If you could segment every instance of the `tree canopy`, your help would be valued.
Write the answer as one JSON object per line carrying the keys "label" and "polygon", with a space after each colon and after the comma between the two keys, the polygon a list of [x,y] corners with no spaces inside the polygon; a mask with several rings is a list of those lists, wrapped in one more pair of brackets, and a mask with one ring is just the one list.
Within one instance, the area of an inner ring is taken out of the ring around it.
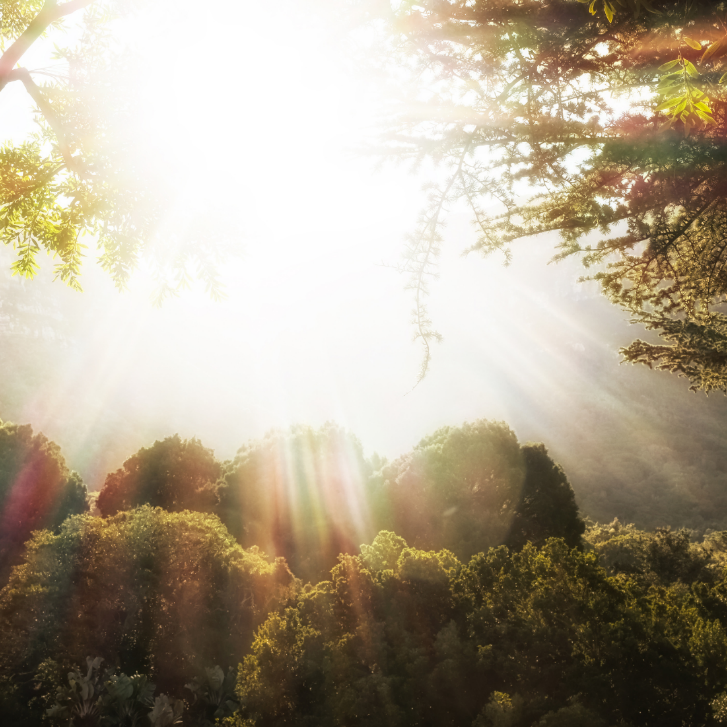
{"label": "tree canopy", "polygon": [[209,665],[236,666],[252,641],[253,631],[275,605],[286,598],[294,580],[284,561],[270,562],[259,549],[243,550],[214,516],[197,513],[170,513],[147,506],[106,519],[83,516],[69,519],[56,534],[41,530],[28,544],[25,562],[13,571],[9,584],[0,595],[0,671],[5,674],[22,672],[34,674],[48,658],[67,671],[94,654],[128,674],[147,673],[162,690],[181,695],[186,681]]}
{"label": "tree canopy", "polygon": [[436,270],[446,211],[461,200],[469,207],[478,235],[470,250],[487,254],[500,250],[508,258],[512,241],[548,232],[561,234],[557,257],[579,255],[610,299],[663,339],[657,343],[638,340],[622,350],[625,360],[675,372],[688,378],[694,390],[727,390],[727,318],[723,310],[727,286],[724,249],[727,196],[724,171],[727,123],[724,67],[727,41],[721,20],[726,4],[704,0],[685,4],[676,0],[594,2],[587,6],[577,0],[413,0],[386,11],[370,3],[371,12],[386,22],[382,43],[368,58],[378,58],[403,90],[403,104],[390,116],[385,151],[398,158],[436,161],[445,168],[408,243],[402,268],[410,275],[416,301],[414,326],[425,347],[423,374],[428,366],[431,342],[438,338],[426,310],[427,281]]}
{"label": "tree canopy", "polygon": [[610,577],[598,564],[597,555],[569,549],[562,540],[550,539],[540,549],[529,544],[518,554],[500,546],[462,563],[448,551],[421,551],[392,533],[382,532],[356,556],[344,556],[326,581],[303,589],[293,604],[270,615],[258,631],[250,655],[246,656],[238,677],[239,714],[236,725],[412,725],[494,727],[605,727],[616,724],[677,726],[721,723],[714,717],[727,667],[718,645],[727,643],[724,627],[707,604],[719,594],[724,584],[689,595],[679,579],[669,580],[666,588],[651,591],[623,578]]}
{"label": "tree canopy", "polygon": [[107,476],[96,502],[101,514],[106,517],[143,505],[163,508],[169,511],[191,510],[210,513],[215,512],[218,504],[217,481],[222,471],[222,466],[214,457],[212,450],[205,448],[198,439],[182,440],[177,434],[141,450],[125,461],[121,468]]}
{"label": "tree canopy", "polygon": [[316,581],[334,565],[339,554],[357,552],[360,543],[371,538],[375,533],[366,496],[366,484],[373,467],[364,457],[361,443],[343,428],[329,422],[319,429],[298,425],[284,431],[274,430],[258,440],[252,440],[240,449],[232,462],[226,464],[225,473],[219,487],[221,519],[246,548],[254,543],[273,555],[285,557],[296,576]]}
{"label": "tree canopy", "polygon": [[460,427],[445,427],[425,438],[410,452],[386,466],[372,479],[371,498],[374,520],[380,528],[387,528],[401,535],[415,547],[426,549],[448,549],[464,560],[495,545],[505,544],[519,549],[527,542],[542,544],[549,537],[563,537],[572,548],[578,546],[585,527],[580,517],[571,486],[561,468],[553,462],[542,444],[519,444],[515,435],[505,423],[480,420]]}
{"label": "tree canopy", "polygon": [[77,473],[69,470],[57,444],[49,440],[41,433],[34,434],[31,425],[18,425],[0,421],[0,576],[4,581],[10,566],[17,564],[32,531],[46,528],[56,529],[68,516],[88,511],[87,488]]}

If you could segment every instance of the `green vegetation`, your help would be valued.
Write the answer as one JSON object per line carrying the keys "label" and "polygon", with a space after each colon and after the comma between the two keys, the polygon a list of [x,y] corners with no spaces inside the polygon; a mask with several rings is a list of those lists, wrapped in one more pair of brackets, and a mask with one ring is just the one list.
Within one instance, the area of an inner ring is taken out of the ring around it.
{"label": "green vegetation", "polygon": [[460,201],[469,208],[478,236],[471,249],[487,255],[499,250],[509,257],[511,242],[546,232],[560,233],[559,257],[579,255],[607,296],[638,322],[662,337],[658,343],[638,340],[622,350],[625,360],[685,375],[694,389],[727,391],[727,320],[721,307],[727,293],[724,248],[727,195],[724,184],[726,111],[724,2],[666,0],[590,3],[590,11],[576,0],[417,0],[393,5],[370,3],[370,11],[385,29],[380,45],[367,51],[367,61],[378,64],[402,90],[402,103],[390,118],[385,142],[388,154],[400,159],[431,159],[444,168],[407,246],[402,267],[415,294],[415,329],[424,346],[423,376],[429,363],[431,341],[439,339],[426,311],[427,280],[434,274],[447,210]]}
{"label": "green vegetation", "polygon": [[0,577],[4,582],[11,566],[18,563],[32,531],[45,528],[55,530],[71,515],[82,513],[88,510],[86,487],[77,473],[69,471],[58,446],[40,433],[35,434],[29,425],[16,425],[0,421]]}
{"label": "green vegetation", "polygon": [[[170,725],[248,727],[274,725],[472,725],[476,727],[699,727],[723,724],[727,690],[727,532],[713,532],[696,544],[686,530],[643,531],[619,522],[583,526],[568,479],[541,445],[521,445],[505,424],[482,421],[438,430],[393,463],[365,457],[358,439],[331,423],[319,430],[300,426],[246,444],[232,462],[220,463],[197,441],[171,437],[141,450],[107,479],[107,502],[117,503],[102,517],[65,511],[31,536],[0,594],[0,706],[16,725]],[[26,427],[4,424],[6,439],[38,444],[62,472],[59,449]],[[270,558],[252,540],[259,537],[272,549]],[[17,487],[33,492],[31,475]],[[337,545],[344,547],[326,568]]]}
{"label": "green vegetation", "polygon": [[[157,231],[172,190],[157,167],[149,162],[135,118],[138,103],[128,91],[128,79],[141,76],[133,57],[116,42],[114,22],[127,16],[137,4],[120,0],[3,0],[1,7],[0,40],[0,93],[11,84],[22,85],[33,102],[37,130],[21,143],[7,143],[0,147],[0,241],[14,249],[13,274],[32,279],[39,269],[38,256],[42,250],[55,258],[54,275],[76,290],[81,290],[81,269],[87,246],[84,240],[92,237],[100,253],[99,262],[120,289],[125,287],[133,270],[158,236]],[[173,254],[165,259],[157,255],[155,264],[161,283],[156,295],[159,301],[189,285],[192,273],[198,275],[214,298],[222,294],[216,270],[220,247],[208,242],[205,234],[190,230],[187,236],[175,235]],[[29,68],[21,65],[30,49],[55,61],[54,67]],[[73,33],[63,34],[70,23],[76,26]]]}

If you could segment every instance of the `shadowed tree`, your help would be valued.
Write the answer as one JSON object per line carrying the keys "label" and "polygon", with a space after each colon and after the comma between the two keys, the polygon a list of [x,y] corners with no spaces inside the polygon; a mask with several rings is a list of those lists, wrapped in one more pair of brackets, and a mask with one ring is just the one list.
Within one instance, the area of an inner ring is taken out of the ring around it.
{"label": "shadowed tree", "polygon": [[108,475],[97,499],[97,505],[101,514],[106,517],[143,505],[163,508],[169,511],[191,510],[213,513],[218,505],[217,481],[222,471],[222,466],[214,457],[213,451],[204,447],[198,439],[182,440],[178,434],[163,440],[157,441],[149,448],[144,448],[128,459],[120,469]]}
{"label": "shadowed tree", "polygon": [[334,565],[339,554],[357,552],[360,543],[371,538],[374,532],[366,496],[366,482],[371,470],[358,439],[330,422],[319,429],[298,425],[286,431],[271,431],[265,437],[250,442],[241,448],[232,462],[228,464],[219,489],[221,519],[245,547],[256,545],[273,555],[285,557],[296,576],[317,581]]}
{"label": "shadowed tree", "polygon": [[9,567],[18,563],[26,543],[32,531],[47,528],[56,529],[68,516],[88,511],[86,487],[77,473],[69,471],[58,445],[50,441],[41,433],[34,434],[31,425],[18,425],[0,422],[0,576],[5,580]]}
{"label": "shadowed tree", "polygon": [[444,427],[423,440],[408,454],[385,466],[372,480],[370,494],[375,521],[379,526],[399,533],[416,547],[428,549],[447,548],[463,559],[503,543],[519,548],[529,541],[541,544],[549,537],[563,537],[571,547],[578,546],[585,527],[579,515],[571,487],[561,468],[552,461],[543,445],[520,445],[514,433],[503,423],[480,420],[460,427]]}

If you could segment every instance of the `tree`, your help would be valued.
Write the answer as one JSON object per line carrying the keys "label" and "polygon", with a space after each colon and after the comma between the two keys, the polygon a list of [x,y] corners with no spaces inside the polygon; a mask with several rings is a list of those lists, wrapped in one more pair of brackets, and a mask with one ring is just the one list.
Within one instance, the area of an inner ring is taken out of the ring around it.
{"label": "tree", "polygon": [[[112,22],[130,12],[134,3],[127,0],[3,0],[0,30],[0,92],[11,83],[22,83],[36,107],[37,132],[22,144],[5,144],[0,150],[0,240],[17,250],[13,273],[32,278],[38,270],[37,254],[42,250],[57,258],[55,276],[80,291],[79,279],[84,251],[83,236],[94,236],[101,254],[99,261],[119,288],[123,288],[140,257],[154,239],[170,189],[138,154],[139,140],[133,133],[134,106],[119,79],[134,74],[130,55],[113,42]],[[159,258],[157,268],[163,280],[157,294],[159,300],[189,284],[191,265],[214,297],[222,293],[215,268],[221,250],[191,230],[188,237],[174,240],[171,261]],[[59,67],[31,69],[18,65],[31,47],[57,35],[69,15],[79,24],[78,41],[54,46]]]}
{"label": "tree", "polygon": [[413,0],[383,14],[388,25],[377,56],[406,91],[405,103],[392,115],[386,141],[389,154],[402,159],[432,159],[446,169],[408,243],[402,267],[415,294],[415,329],[424,346],[423,376],[429,363],[430,344],[439,337],[426,313],[427,281],[435,271],[446,211],[459,200],[468,205],[479,236],[471,251],[509,254],[512,241],[528,236],[557,231],[562,239],[557,258],[578,254],[610,299],[663,339],[659,344],[638,340],[622,350],[625,360],[675,372],[688,378],[693,389],[727,391],[727,319],[721,307],[727,296],[725,145],[727,133],[727,95],[723,84],[727,39],[721,20],[726,3],[701,0],[686,5],[678,0],[622,0],[591,3],[590,10],[575,0]]}
{"label": "tree", "polygon": [[295,587],[295,582],[282,558],[272,563],[257,549],[243,550],[214,516],[188,512],[170,513],[147,506],[106,519],[81,515],[66,521],[57,534],[40,530],[29,543],[24,563],[14,570],[7,586],[0,593],[0,674],[20,682],[22,688],[33,691],[25,676],[34,675],[48,658],[68,670],[92,655],[102,657],[108,665],[130,674],[147,674],[164,693],[184,697],[184,685],[210,664],[235,667],[252,644],[253,630]]}
{"label": "tree", "polygon": [[552,461],[543,445],[520,445],[514,433],[503,423],[480,420],[460,427],[445,427],[425,438],[409,453],[383,468],[372,481],[370,498],[376,526],[396,531],[415,547],[426,549],[447,548],[463,559],[503,543],[519,549],[529,540],[541,545],[548,537],[563,537],[571,547],[578,546],[585,527],[579,515],[573,492],[562,469]]}
{"label": "tree", "polygon": [[215,511],[218,504],[217,481],[222,471],[222,466],[214,457],[213,451],[204,447],[198,439],[183,440],[176,434],[161,441],[156,441],[151,447],[142,449],[124,462],[122,468],[108,475],[97,499],[97,505],[101,514],[105,517],[143,505],[163,508],[169,511],[192,510],[211,513]]}
{"label": "tree", "polygon": [[367,501],[366,484],[372,468],[364,457],[360,442],[345,430],[328,422],[319,430],[299,424],[286,431],[273,430],[264,437],[242,446],[233,461],[227,465],[219,490],[221,519],[244,547],[257,545],[267,552],[285,558],[296,576],[315,582],[324,576],[336,562],[339,553],[356,553],[360,543],[371,538],[375,532]]}
{"label": "tree", "polygon": [[45,528],[57,529],[67,517],[88,511],[86,487],[77,473],[69,471],[58,445],[48,439],[41,433],[34,434],[31,425],[17,425],[0,421],[0,577],[5,581],[9,568],[19,562],[26,542],[32,531]]}
{"label": "tree", "polygon": [[724,687],[726,632],[712,614],[699,611],[682,585],[671,590],[643,587],[622,578],[611,578],[598,564],[597,554],[571,549],[560,539],[550,539],[539,549],[530,544],[515,554],[500,546],[463,563],[447,551],[434,552],[415,549],[393,533],[382,532],[356,556],[343,556],[327,581],[301,589],[295,602],[269,616],[259,630],[238,674],[239,726],[296,725],[406,725],[497,727],[579,727],[627,724],[640,727],[712,724],[710,704]]}

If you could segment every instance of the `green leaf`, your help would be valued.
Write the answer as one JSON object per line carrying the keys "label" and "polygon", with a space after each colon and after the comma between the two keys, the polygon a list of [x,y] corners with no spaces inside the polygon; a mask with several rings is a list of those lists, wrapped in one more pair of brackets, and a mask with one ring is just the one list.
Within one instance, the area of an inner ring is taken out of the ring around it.
{"label": "green leaf", "polygon": [[597,0],[593,0],[590,4],[589,9],[590,14],[595,15],[596,11],[595,7]]}
{"label": "green leaf", "polygon": [[697,77],[700,75],[699,74],[695,67],[690,61],[686,60],[685,61],[685,67],[688,74],[693,77]]}
{"label": "green leaf", "polygon": [[725,83],[726,80],[727,82],[727,72],[720,77],[719,82],[721,84]]}
{"label": "green leaf", "polygon": [[611,23],[613,19],[614,15],[614,9],[612,5],[607,1],[609,0],[604,0],[604,10],[609,23]]}
{"label": "green leaf", "polygon": [[687,45],[696,50],[701,50],[701,44],[697,41],[692,39],[692,38],[685,36],[683,36],[683,40]]}
{"label": "green leaf", "polygon": [[659,66],[658,70],[661,71],[669,70],[679,64],[679,60],[675,58],[675,60],[670,61]]}
{"label": "green leaf", "polygon": [[712,113],[712,111],[708,105],[702,102],[696,102],[695,105],[696,108],[701,110],[707,113]]}

